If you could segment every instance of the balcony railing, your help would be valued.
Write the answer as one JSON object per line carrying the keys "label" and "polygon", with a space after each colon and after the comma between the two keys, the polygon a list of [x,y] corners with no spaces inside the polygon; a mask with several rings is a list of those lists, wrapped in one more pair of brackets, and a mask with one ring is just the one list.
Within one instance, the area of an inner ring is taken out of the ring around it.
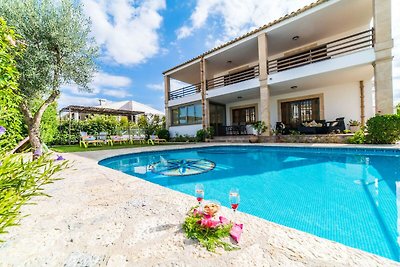
{"label": "balcony railing", "polygon": [[257,64],[257,66],[235,73],[222,76],[207,80],[207,90],[208,90],[229,85],[233,84],[252,79],[259,76],[259,67]]}
{"label": "balcony railing", "polygon": [[[260,67],[256,66],[249,69],[239,72],[222,76],[212,79],[206,81],[207,90],[228,85],[233,84],[252,79],[259,76],[259,68]],[[195,94],[201,91],[200,83],[188,86],[169,92],[169,100],[172,100]]]}
{"label": "balcony railing", "polygon": [[312,49],[302,52],[298,54],[269,61],[268,62],[268,73],[270,74],[310,64],[321,61],[330,59],[337,56],[347,54],[353,53],[364,49],[373,47],[374,43],[374,29],[370,29],[365,31],[358,33],[339,39],[332,41]]}
{"label": "balcony railing", "polygon": [[185,96],[193,95],[199,92],[200,92],[201,86],[200,88],[200,83],[196,84],[195,84],[184,87],[170,92],[169,95],[169,100],[173,100],[179,98],[181,98]]}

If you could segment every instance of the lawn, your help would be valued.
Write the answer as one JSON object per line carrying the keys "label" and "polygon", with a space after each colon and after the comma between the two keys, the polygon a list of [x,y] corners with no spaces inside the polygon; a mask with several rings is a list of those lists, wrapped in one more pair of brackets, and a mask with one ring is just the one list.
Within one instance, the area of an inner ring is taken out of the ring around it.
{"label": "lawn", "polygon": [[[87,148],[78,146],[80,145],[78,144],[74,145],[59,145],[51,146],[50,149],[56,152],[64,153],[75,152],[85,152],[89,151],[106,150],[116,149],[129,148],[144,147],[151,146],[153,145],[145,144],[116,144],[113,146],[106,145],[100,146],[90,146]],[[179,143],[173,142],[175,143],[165,143],[155,144],[155,146],[166,145],[185,144],[187,143]]]}

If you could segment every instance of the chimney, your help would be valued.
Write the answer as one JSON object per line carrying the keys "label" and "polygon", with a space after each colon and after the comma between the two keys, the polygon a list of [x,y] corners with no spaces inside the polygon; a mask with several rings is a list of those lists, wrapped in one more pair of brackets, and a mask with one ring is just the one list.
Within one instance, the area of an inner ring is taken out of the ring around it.
{"label": "chimney", "polygon": [[106,99],[99,99],[100,106],[103,106],[103,102],[105,104],[106,103]]}

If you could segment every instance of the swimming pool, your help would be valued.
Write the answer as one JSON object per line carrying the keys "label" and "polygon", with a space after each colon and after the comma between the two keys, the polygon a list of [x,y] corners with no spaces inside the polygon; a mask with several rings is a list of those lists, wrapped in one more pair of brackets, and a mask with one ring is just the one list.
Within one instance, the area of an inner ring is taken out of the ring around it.
{"label": "swimming pool", "polygon": [[[177,150],[170,150],[123,155],[102,160],[99,164],[193,196],[196,183],[203,183],[205,190],[205,199],[215,199],[221,202],[224,206],[229,207],[228,193],[231,188],[239,188],[241,197],[240,210],[276,223],[300,230],[356,248],[395,260],[400,261],[398,240],[400,228],[397,223],[400,206],[400,184],[396,197],[396,181],[400,181],[400,150],[367,149],[305,148],[254,146],[220,146]],[[197,171],[202,173],[193,174]]]}

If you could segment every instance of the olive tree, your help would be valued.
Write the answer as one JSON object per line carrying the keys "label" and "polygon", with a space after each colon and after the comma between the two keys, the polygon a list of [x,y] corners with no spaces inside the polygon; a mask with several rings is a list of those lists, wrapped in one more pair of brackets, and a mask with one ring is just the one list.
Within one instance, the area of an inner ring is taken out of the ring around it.
{"label": "olive tree", "polygon": [[[40,133],[40,124],[44,111],[60,96],[60,86],[64,84],[75,84],[82,90],[90,91],[89,85],[95,71],[95,59],[97,52],[97,48],[93,39],[89,37],[90,27],[90,21],[83,15],[81,6],[75,0],[0,0],[0,13],[22,38],[27,46],[23,57],[17,60],[17,67],[20,74],[18,81],[22,99],[19,106],[28,127],[28,133],[31,145],[34,151],[40,150],[41,146]],[[41,101],[38,109],[37,100]]]}

